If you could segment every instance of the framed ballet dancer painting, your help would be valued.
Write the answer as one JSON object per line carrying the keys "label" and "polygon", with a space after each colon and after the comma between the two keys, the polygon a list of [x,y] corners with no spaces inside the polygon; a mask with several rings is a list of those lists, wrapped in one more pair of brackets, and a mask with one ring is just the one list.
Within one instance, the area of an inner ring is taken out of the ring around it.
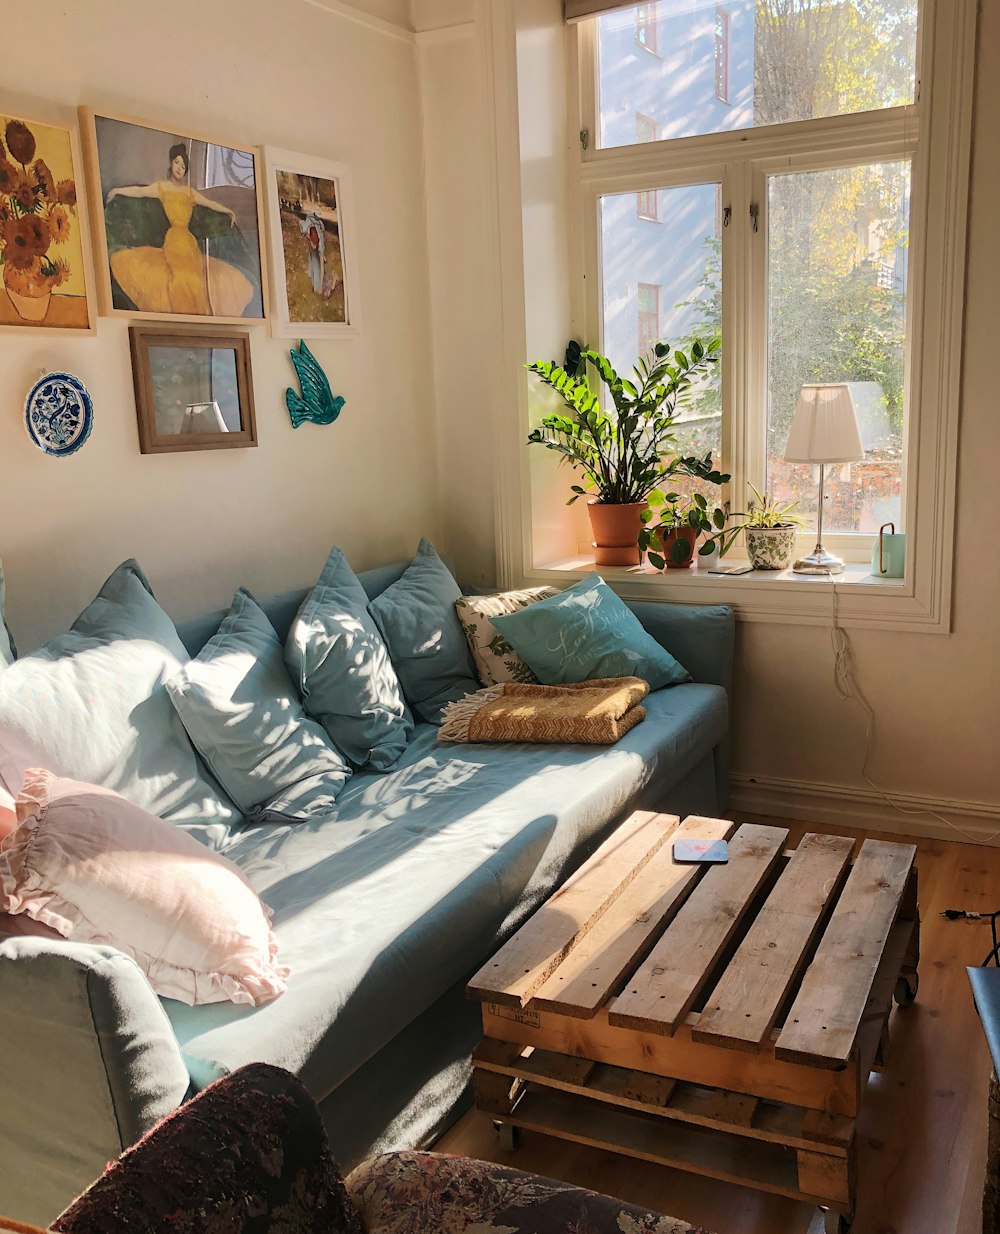
{"label": "framed ballet dancer painting", "polygon": [[281,337],[351,337],[360,331],[360,307],[354,234],[354,207],[350,169],[339,163],[268,147],[263,150],[272,297],[270,322],[272,334]]}
{"label": "framed ballet dancer painting", "polygon": [[43,122],[0,108],[0,331],[94,333],[96,310],[92,296],[92,279],[79,150],[75,130],[50,122]]}
{"label": "framed ballet dancer painting", "polygon": [[244,323],[266,318],[267,292],[263,261],[261,182],[255,149],[138,120],[83,108],[80,114],[91,189],[100,310],[103,314],[185,322]]}

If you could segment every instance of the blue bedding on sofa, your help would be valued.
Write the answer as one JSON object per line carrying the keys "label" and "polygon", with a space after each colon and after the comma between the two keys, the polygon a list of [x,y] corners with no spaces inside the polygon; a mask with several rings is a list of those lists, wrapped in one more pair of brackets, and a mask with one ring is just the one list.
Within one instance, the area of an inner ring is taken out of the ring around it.
{"label": "blue bedding on sofa", "polygon": [[618,817],[648,788],[657,798],[723,739],[727,726],[727,696],[717,685],[689,684],[649,695],[647,719],[613,747],[437,744],[435,727],[421,725],[399,766],[390,773],[355,776],[323,822],[252,827],[235,833],[225,849],[273,909],[282,958],[294,970],[285,996],[256,1010],[224,1004],[192,1008],[170,1001],[165,1004],[196,1087],[249,1061],[262,1058],[300,1073],[317,1096],[325,1095],[391,1039],[458,979],[482,962],[513,915],[522,918],[557,884],[580,846]]}

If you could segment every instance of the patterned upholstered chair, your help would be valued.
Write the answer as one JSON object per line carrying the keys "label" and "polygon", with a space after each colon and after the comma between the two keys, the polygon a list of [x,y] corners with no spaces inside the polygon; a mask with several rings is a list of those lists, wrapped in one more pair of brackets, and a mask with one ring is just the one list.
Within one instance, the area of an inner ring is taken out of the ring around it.
{"label": "patterned upholstered chair", "polygon": [[[320,1115],[300,1082],[292,1075],[269,1065],[253,1064],[213,1084],[161,1122],[108,1169],[50,1227],[61,1234],[415,1234],[461,1234],[465,1231],[533,1234],[706,1234],[685,1223],[614,1200],[593,1192],[486,1162],[422,1152],[393,1152],[363,1163],[345,1181],[332,1157]],[[33,1228],[9,1222],[9,1228],[23,1234]]]}

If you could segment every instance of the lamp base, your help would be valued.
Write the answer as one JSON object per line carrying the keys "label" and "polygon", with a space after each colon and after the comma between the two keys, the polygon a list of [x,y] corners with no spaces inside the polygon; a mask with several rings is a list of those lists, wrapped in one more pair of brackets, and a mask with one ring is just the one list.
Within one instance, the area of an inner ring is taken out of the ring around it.
{"label": "lamp base", "polygon": [[812,553],[795,561],[792,567],[793,572],[812,575],[834,575],[844,572],[845,564],[843,560],[827,552],[821,543],[817,543]]}

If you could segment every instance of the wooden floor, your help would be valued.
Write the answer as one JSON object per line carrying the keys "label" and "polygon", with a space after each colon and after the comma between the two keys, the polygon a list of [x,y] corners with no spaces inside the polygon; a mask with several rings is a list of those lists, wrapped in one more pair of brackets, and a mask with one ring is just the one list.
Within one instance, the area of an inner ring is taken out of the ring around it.
{"label": "wooden floor", "polygon": [[[988,923],[949,922],[938,915],[947,907],[986,911],[1000,908],[1000,849],[927,839],[917,842],[922,926],[919,995],[913,1007],[892,1012],[887,1070],[871,1076],[868,1095],[859,1121],[858,1208],[852,1234],[978,1234],[985,1155],[989,1059],[964,966],[981,964],[991,946]],[[680,1218],[720,1234],[819,1234],[823,1229],[821,1215],[811,1206],[525,1131],[514,1154],[501,1151],[489,1116],[472,1110],[434,1148],[497,1161],[587,1186]],[[807,830],[835,832],[864,839],[868,833],[852,828],[797,824],[740,814],[739,821],[776,822],[791,827],[790,846]]]}

